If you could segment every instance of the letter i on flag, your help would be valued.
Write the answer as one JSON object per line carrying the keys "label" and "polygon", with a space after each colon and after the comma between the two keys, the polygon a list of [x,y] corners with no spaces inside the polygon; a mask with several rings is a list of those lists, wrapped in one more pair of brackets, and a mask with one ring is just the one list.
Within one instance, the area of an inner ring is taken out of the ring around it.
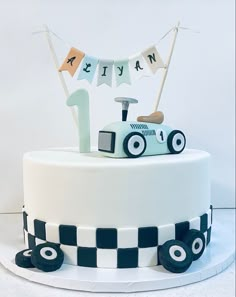
{"label": "letter i on flag", "polygon": [[153,73],[157,73],[155,72],[160,68],[165,68],[165,66],[155,46],[153,46],[144,51],[142,54],[145,60]]}
{"label": "letter i on flag", "polygon": [[92,83],[94,77],[98,62],[98,59],[95,58],[90,56],[86,55],[83,60],[79,74],[77,79],[79,80],[83,80],[84,79],[91,83]]}
{"label": "letter i on flag", "polygon": [[62,65],[59,69],[59,72],[64,71],[68,71],[71,75],[72,76],[74,75],[82,60],[85,54],[79,50],[75,48],[72,47],[69,52]]}
{"label": "letter i on flag", "polygon": [[113,85],[112,84],[113,65],[114,61],[112,60],[100,60],[99,63],[98,73],[97,86],[104,84],[106,84],[109,86]]}

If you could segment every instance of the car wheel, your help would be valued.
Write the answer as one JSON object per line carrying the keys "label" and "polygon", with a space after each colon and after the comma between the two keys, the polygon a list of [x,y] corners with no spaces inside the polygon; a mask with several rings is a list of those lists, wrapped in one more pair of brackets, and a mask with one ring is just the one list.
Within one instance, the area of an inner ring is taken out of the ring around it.
{"label": "car wheel", "polygon": [[24,250],[23,250],[17,253],[15,257],[15,262],[17,266],[24,268],[33,268],[34,266],[31,261],[31,256],[32,250],[30,249],[26,249]]}
{"label": "car wheel", "polygon": [[167,270],[174,273],[181,273],[186,271],[190,266],[192,262],[192,254],[189,248],[186,244],[181,241],[177,240],[169,240],[162,245],[159,251],[159,257],[161,265]]}
{"label": "car wheel", "polygon": [[203,253],[205,249],[205,244],[206,242],[204,234],[200,231],[194,229],[190,229],[186,234],[183,239],[183,243],[184,241],[186,245],[187,244],[190,249],[192,253],[193,259],[194,261],[200,258]]}
{"label": "car wheel", "polygon": [[60,268],[63,263],[64,259],[64,254],[58,245],[50,243],[44,243],[36,246],[32,251],[31,260],[34,266],[39,269],[46,272],[54,271]]}
{"label": "car wheel", "polygon": [[123,142],[123,148],[126,155],[131,158],[137,158],[139,157],[145,152],[146,148],[146,140],[142,134],[138,132],[132,132],[126,136]]}
{"label": "car wheel", "polygon": [[167,145],[169,150],[172,154],[176,154],[181,153],[184,149],[186,144],[186,140],[185,136],[183,132],[179,130],[173,130],[169,135],[167,139]]}

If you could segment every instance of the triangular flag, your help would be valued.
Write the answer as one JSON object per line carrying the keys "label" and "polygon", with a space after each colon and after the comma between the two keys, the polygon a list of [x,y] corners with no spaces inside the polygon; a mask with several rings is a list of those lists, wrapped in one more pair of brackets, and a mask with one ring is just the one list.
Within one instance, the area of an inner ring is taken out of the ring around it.
{"label": "triangular flag", "polygon": [[97,86],[104,84],[106,84],[109,86],[113,85],[112,84],[112,80],[113,68],[114,61],[112,60],[100,60],[99,63],[98,73]]}
{"label": "triangular flag", "polygon": [[137,54],[137,55],[129,57],[129,62],[130,70],[132,81],[138,80],[139,79],[144,76],[150,76],[151,73],[150,72],[149,68],[144,59],[142,55],[143,54]]}
{"label": "triangular flag", "polygon": [[153,46],[143,52],[142,54],[145,60],[153,73],[157,73],[155,72],[160,68],[165,68],[165,66],[155,46]]}
{"label": "triangular flag", "polygon": [[118,86],[123,83],[130,84],[131,84],[131,82],[129,70],[129,63],[128,59],[124,60],[119,60],[114,62],[114,66],[116,78],[116,85]]}
{"label": "triangular flag", "polygon": [[72,76],[74,75],[82,60],[85,54],[79,50],[75,48],[72,47],[69,52],[62,65],[59,69],[59,72],[64,71],[68,71],[71,75]]}
{"label": "triangular flag", "polygon": [[85,55],[85,56],[82,63],[79,74],[77,79],[79,80],[83,80],[84,79],[92,83],[97,66],[98,62],[98,59],[87,55]]}

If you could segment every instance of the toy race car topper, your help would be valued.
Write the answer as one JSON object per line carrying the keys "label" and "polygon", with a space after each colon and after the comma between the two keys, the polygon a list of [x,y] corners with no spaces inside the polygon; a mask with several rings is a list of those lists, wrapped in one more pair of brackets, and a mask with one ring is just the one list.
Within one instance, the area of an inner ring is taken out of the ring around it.
{"label": "toy race car topper", "polygon": [[106,126],[103,130],[99,131],[98,149],[104,156],[116,158],[136,158],[143,156],[165,154],[176,154],[180,153],[184,150],[186,143],[186,139],[184,133],[179,130],[174,130],[171,128],[162,124],[164,117],[163,112],[155,112],[149,116],[142,116],[138,117],[138,121],[127,122],[128,108],[130,103],[138,103],[136,99],[124,97],[115,98],[116,102],[122,102],[122,122],[116,122]]}

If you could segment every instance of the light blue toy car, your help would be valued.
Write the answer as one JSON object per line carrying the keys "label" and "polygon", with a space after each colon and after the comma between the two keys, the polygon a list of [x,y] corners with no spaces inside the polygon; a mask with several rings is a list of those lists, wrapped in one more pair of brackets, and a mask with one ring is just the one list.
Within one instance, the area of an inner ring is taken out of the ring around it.
{"label": "light blue toy car", "polygon": [[184,133],[179,130],[174,130],[171,128],[162,124],[143,122],[135,122],[123,121],[121,122],[117,122],[107,125],[103,130],[99,131],[98,150],[105,156],[115,158],[136,158],[143,156],[165,154],[176,154],[180,153],[184,150],[186,143],[186,139]]}

